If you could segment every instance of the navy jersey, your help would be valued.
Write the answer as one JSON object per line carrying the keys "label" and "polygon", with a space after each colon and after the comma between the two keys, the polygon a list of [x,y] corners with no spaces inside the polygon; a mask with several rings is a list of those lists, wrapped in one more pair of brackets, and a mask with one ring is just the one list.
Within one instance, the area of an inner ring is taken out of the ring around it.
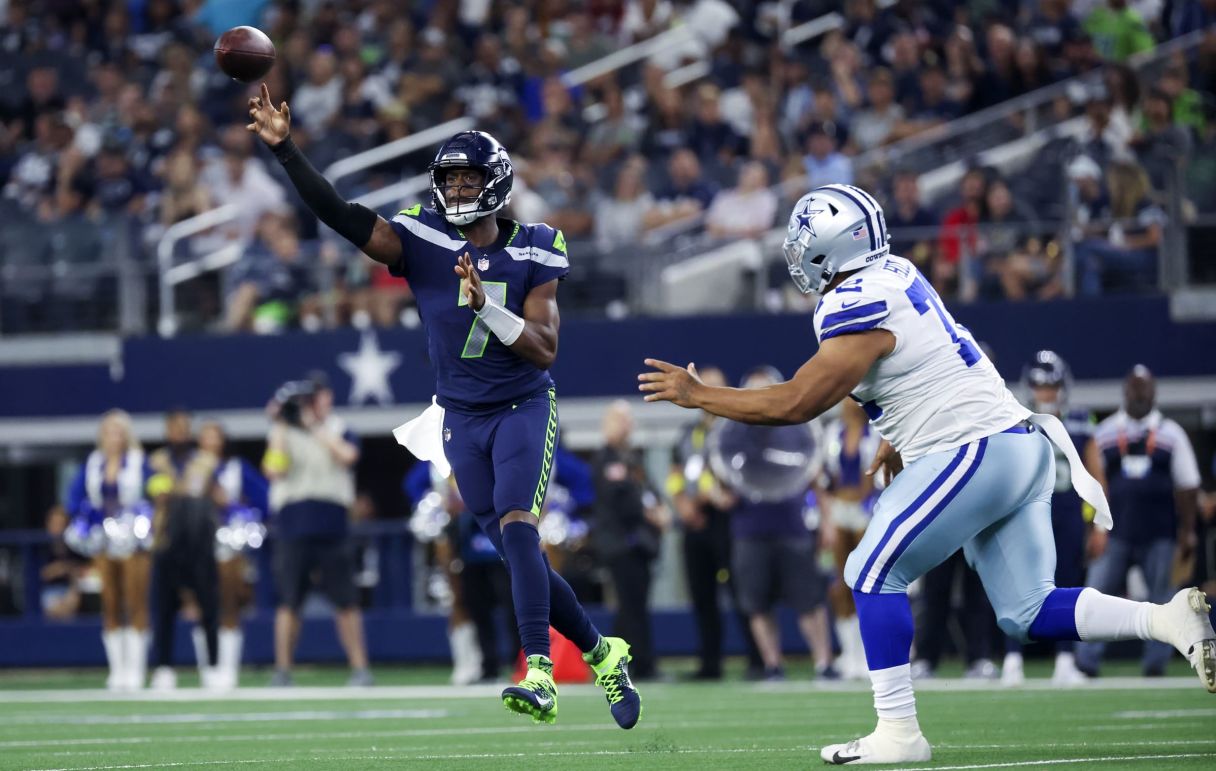
{"label": "navy jersey", "polygon": [[460,230],[446,221],[436,210],[417,204],[400,212],[391,223],[403,243],[403,258],[388,270],[409,280],[428,338],[429,357],[436,370],[438,404],[456,412],[476,413],[492,411],[553,386],[548,370],[540,370],[505,346],[469,308],[454,269],[457,259],[467,250],[488,295],[522,318],[526,295],[535,287],[568,275],[568,261],[563,233],[543,224],[521,224],[499,218],[500,239],[483,250],[469,243]]}

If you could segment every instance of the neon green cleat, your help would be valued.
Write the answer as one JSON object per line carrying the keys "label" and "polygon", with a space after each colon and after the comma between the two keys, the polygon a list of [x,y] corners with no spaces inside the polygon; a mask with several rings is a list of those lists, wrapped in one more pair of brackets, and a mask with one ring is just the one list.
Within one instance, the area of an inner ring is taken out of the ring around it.
{"label": "neon green cleat", "polygon": [[504,705],[508,711],[532,716],[534,722],[550,724],[555,723],[557,715],[557,690],[552,674],[552,662],[546,657],[535,655],[527,657],[528,669],[526,675],[518,684],[504,689],[501,695]]}
{"label": "neon green cleat", "polygon": [[627,664],[631,660],[630,647],[625,640],[615,637],[607,637],[603,640],[608,644],[609,650],[600,662],[594,663],[588,660],[589,654],[583,655],[596,674],[596,684],[604,688],[607,701],[614,719],[621,728],[630,729],[639,722],[642,711],[641,695],[633,685],[628,674]]}

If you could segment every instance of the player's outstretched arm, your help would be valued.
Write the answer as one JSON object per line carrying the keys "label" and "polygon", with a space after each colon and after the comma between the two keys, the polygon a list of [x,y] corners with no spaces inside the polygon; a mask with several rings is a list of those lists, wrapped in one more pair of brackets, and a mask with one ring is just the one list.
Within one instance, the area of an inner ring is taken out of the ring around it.
{"label": "player's outstretched arm", "polygon": [[639,390],[646,393],[645,401],[670,401],[686,408],[699,408],[726,418],[747,423],[771,425],[799,424],[809,421],[832,407],[852,391],[878,359],[890,353],[895,347],[895,336],[886,330],[876,329],[860,333],[836,336],[824,341],[815,355],[803,365],[790,380],[770,386],[746,389],[708,386],[701,382],[692,363],[685,369],[659,360],[648,359],[644,362],[656,371],[639,374]]}
{"label": "player's outstretched arm", "polygon": [[245,127],[265,142],[280,162],[303,200],[320,220],[376,261],[391,265],[398,264],[402,255],[401,241],[388,222],[367,207],[347,202],[341,198],[333,187],[311,164],[290,138],[290,110],[285,100],[277,110],[271,100],[267,86],[263,82],[260,96],[249,98],[249,115],[252,121]]}
{"label": "player's outstretched arm", "polygon": [[540,369],[549,369],[556,358],[560,320],[556,298],[558,279],[531,288],[523,303],[523,319],[486,296],[478,273],[474,267],[470,256],[467,251],[459,258],[454,270],[462,280],[461,289],[468,300],[468,304],[497,337],[515,353]]}

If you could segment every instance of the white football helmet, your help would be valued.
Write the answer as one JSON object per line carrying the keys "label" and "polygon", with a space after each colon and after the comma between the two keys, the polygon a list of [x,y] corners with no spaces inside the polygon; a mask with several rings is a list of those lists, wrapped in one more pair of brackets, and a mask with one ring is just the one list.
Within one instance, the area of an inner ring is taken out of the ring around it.
{"label": "white football helmet", "polygon": [[889,254],[889,239],[882,208],[872,196],[859,188],[849,185],[831,184],[814,189],[798,201],[790,218],[783,251],[791,277],[801,292],[821,294],[838,272],[856,270]]}

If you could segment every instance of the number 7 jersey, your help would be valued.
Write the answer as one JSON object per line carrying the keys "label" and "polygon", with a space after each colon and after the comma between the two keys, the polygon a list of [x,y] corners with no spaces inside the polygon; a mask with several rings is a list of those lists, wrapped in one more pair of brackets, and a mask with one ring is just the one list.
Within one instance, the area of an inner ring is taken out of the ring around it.
{"label": "number 7 jersey", "polygon": [[814,313],[814,328],[819,343],[841,335],[883,328],[896,336],[895,350],[875,363],[851,394],[862,406],[877,430],[900,452],[906,464],[932,452],[945,451],[1004,430],[1027,418],[1031,413],[1017,402],[992,364],[975,343],[968,331],[953,320],[933,288],[913,265],[901,257],[887,256],[867,267],[823,295]]}
{"label": "number 7 jersey", "polygon": [[417,204],[400,212],[390,223],[402,241],[402,259],[388,269],[392,274],[406,278],[414,295],[427,336],[429,358],[436,372],[436,393],[439,406],[464,414],[494,411],[552,387],[551,376],[512,351],[494,336],[468,305],[454,270],[458,257],[468,251],[486,294],[520,317],[524,315],[523,305],[529,292],[537,286],[565,277],[569,270],[565,239],[559,231],[542,224],[522,224],[499,218],[499,239],[482,249],[469,243],[462,232],[431,208]]}

